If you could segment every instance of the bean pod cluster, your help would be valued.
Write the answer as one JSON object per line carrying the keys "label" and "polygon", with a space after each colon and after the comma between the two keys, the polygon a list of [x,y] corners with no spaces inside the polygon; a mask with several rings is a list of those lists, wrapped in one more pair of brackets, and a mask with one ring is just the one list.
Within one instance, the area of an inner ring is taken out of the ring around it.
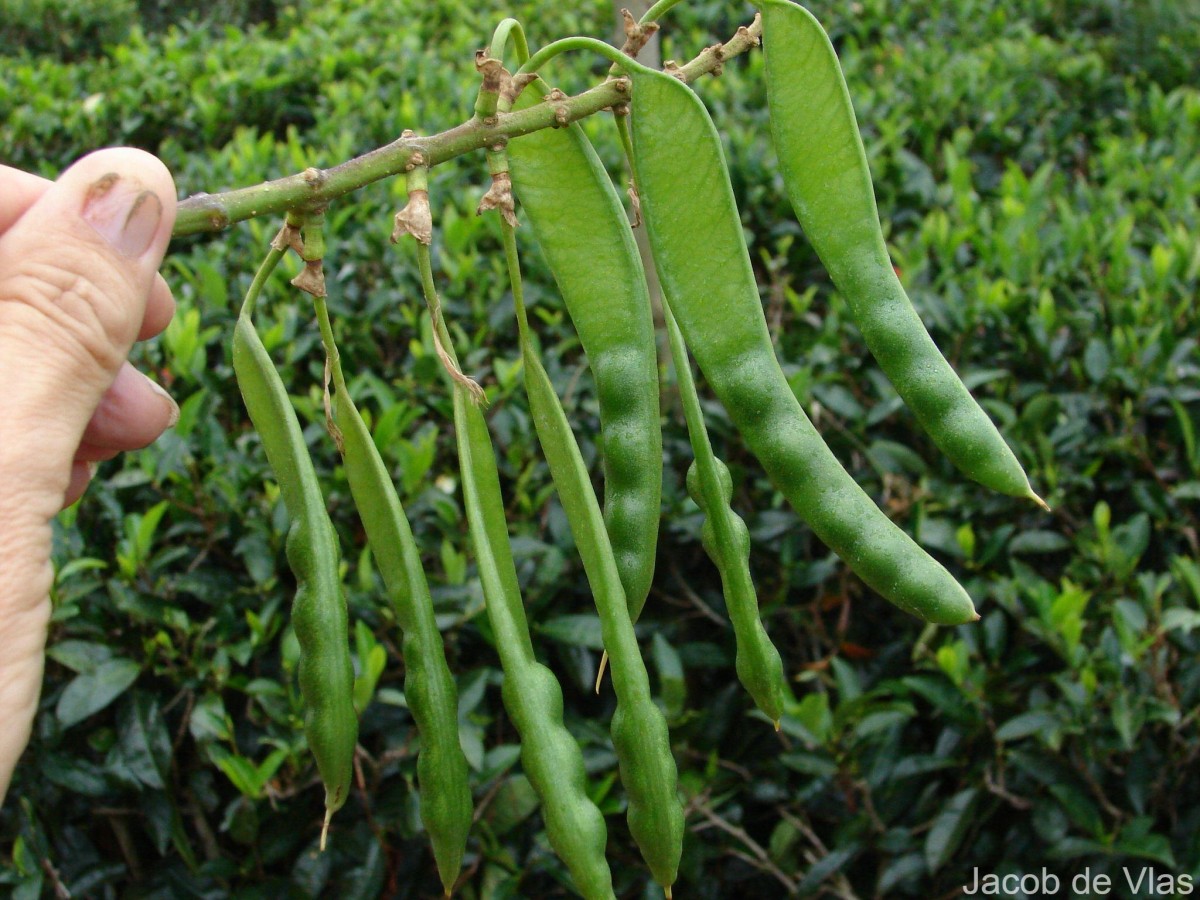
{"label": "bean pod cluster", "polygon": [[[593,595],[616,698],[610,727],[632,834],[653,877],[670,898],[682,857],[686,824],[667,722],[653,699],[635,628],[653,581],[661,502],[662,446],[658,349],[645,271],[620,197],[583,130],[575,123],[491,146],[487,157],[493,182],[479,208],[498,210],[531,418]],[[931,624],[958,625],[978,619],[972,600],[956,579],[881,510],[837,461],[797,400],[774,353],[716,126],[683,77],[645,67],[608,45],[586,38],[565,38],[530,56],[521,25],[506,18],[476,62],[485,78],[474,109],[482,121],[555,97],[537,70],[562,51],[583,49],[606,55],[629,80],[629,102],[617,118],[662,289],[662,314],[694,460],[686,470],[687,491],[704,517],[700,538],[720,577],[736,642],[736,672],[758,709],[778,728],[792,704],[783,658],[766,631],[752,580],[750,536],[734,505],[734,479],[709,442],[691,358],[775,486],[813,530],[873,591]],[[923,427],[962,472],[997,491],[1042,502],[1002,437],[934,345],[890,264],[853,108],[833,49],[816,19],[790,0],[761,0],[772,142],[799,222],[849,305],[869,348]],[[520,764],[540,800],[548,839],[584,898],[614,898],[604,816],[591,798],[581,749],[563,723],[563,688],[536,656],[514,563],[494,447],[480,403],[486,392],[462,372],[438,297],[431,254],[433,225],[426,168],[416,161],[408,169],[409,204],[397,215],[395,239],[412,235],[434,342],[452,398],[463,502],[491,633],[503,673],[502,700],[521,742]],[[414,537],[386,467],[345,380],[324,295],[320,215],[298,212],[288,221],[307,222],[304,241],[292,242],[307,264],[295,283],[312,293],[334,391],[326,409],[352,493],[401,631],[407,701],[420,735],[421,813],[447,897],[459,878],[474,812],[468,767],[458,739],[458,699]],[[255,299],[289,244],[274,247],[253,282],[234,332],[233,365],[249,412],[281,489],[290,522],[286,556],[298,583],[293,609],[308,741],[326,789],[326,820],[347,800],[357,731],[346,609],[338,580],[338,545],[293,407],[252,323]],[[603,511],[568,418],[543,365],[526,308],[517,248],[518,202],[563,297],[592,370],[599,405],[605,493]],[[511,43],[522,67],[512,76],[501,63]],[[658,16],[677,1],[661,0],[647,16]],[[630,25],[631,53],[644,32]]]}

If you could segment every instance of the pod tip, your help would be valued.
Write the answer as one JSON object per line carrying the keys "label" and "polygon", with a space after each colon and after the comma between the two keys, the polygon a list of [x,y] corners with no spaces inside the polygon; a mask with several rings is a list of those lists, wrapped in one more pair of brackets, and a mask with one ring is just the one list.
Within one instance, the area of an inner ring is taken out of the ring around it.
{"label": "pod tip", "polygon": [[664,893],[667,900],[672,900],[672,888],[669,884],[668,886],[664,887]]}
{"label": "pod tip", "polygon": [[776,718],[773,722],[774,729],[778,734],[781,730],[781,720]]}
{"label": "pod tip", "polygon": [[334,810],[327,807],[320,836],[319,848],[320,852],[324,852],[326,848],[328,833],[331,820]]}
{"label": "pod tip", "polygon": [[594,686],[595,693],[599,695],[601,690],[601,686],[608,661],[608,655],[606,650],[603,651]]}
{"label": "pod tip", "polygon": [[978,622],[981,618],[980,614],[976,610],[973,615],[971,622]]}
{"label": "pod tip", "polygon": [[1051,512],[1052,510],[1047,502],[1030,488],[1028,496],[1046,512]]}

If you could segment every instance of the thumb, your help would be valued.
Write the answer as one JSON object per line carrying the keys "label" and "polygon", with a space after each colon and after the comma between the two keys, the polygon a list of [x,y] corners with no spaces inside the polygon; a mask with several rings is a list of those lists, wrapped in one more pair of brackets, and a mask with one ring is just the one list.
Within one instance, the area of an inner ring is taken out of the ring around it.
{"label": "thumb", "polygon": [[70,167],[0,238],[0,375],[7,387],[9,412],[17,414],[4,425],[37,440],[43,460],[64,472],[100,399],[113,382],[139,332],[154,278],[169,240],[175,216],[175,188],[169,172],[157,158],[135,149],[110,149],[91,154]]}
{"label": "thumb", "polygon": [[[0,237],[0,407],[0,724],[0,803],[4,797],[13,766],[27,740],[41,682],[43,649],[50,613],[49,592],[52,585],[50,520],[60,505],[69,484],[71,462],[94,410],[116,377],[141,325],[158,267],[170,237],[175,213],[175,189],[169,173],[157,159],[138,150],[107,150],[86,157],[67,170]],[[11,182],[0,177],[0,192],[11,194]]]}

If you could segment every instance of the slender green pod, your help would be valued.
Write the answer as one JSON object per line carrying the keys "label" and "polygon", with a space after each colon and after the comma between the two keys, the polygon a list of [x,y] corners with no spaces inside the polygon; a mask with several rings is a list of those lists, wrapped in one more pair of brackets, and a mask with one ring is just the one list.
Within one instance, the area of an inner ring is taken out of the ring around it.
{"label": "slender green pod", "polygon": [[300,647],[299,684],[305,703],[305,732],[326,791],[326,815],[320,841],[323,849],[331,815],[345,803],[350,791],[358,724],[353,702],[353,667],[349,651],[347,611],[339,580],[339,554],[336,537],[294,409],[281,379],[255,329],[252,319],[257,296],[284,251],[272,249],[257,273],[241,309],[233,336],[233,369],[251,421],[258,432],[291,521],[286,544],[286,556],[298,584],[292,608],[292,623]]}
{"label": "slender green pod", "polygon": [[577,888],[585,898],[614,898],[609,867],[605,858],[607,833],[602,814],[588,796],[581,749],[562,723],[563,701],[561,689],[552,672],[535,659],[513,563],[493,450],[484,417],[462,387],[454,385],[454,413],[467,514],[489,616],[504,674],[502,700],[521,738],[521,766],[542,801],[544,821],[551,844],[571,872]]}
{"label": "slender green pod", "polygon": [[1032,490],[1024,470],[1002,436],[936,347],[896,275],[884,240],[867,160],[848,90],[834,50],[821,25],[807,10],[789,0],[761,0],[767,93],[772,137],[789,197],[805,233],[847,303],[869,349],[926,432],[963,473],[991,489],[1044,503]]}
{"label": "slender green pod", "polygon": [[446,659],[419,550],[389,472],[368,429],[349,393],[329,318],[325,297],[316,297],[315,306],[334,386],[333,418],[342,438],[339,444],[351,493],[402,633],[401,650],[405,665],[404,688],[408,706],[418,729],[421,747],[417,758],[417,777],[420,790],[420,815],[429,837],[444,890],[448,897],[458,877],[473,816],[473,802],[468,780],[468,765],[459,740],[457,690]]}
{"label": "slender green pod", "polygon": [[[638,620],[653,581],[661,505],[662,457],[657,352],[652,314],[641,258],[621,201],[601,161],[578,123],[562,129],[544,129],[508,142],[507,152],[514,191],[563,297],[594,376],[601,426],[600,439],[604,477],[604,519],[632,619]],[[516,99],[516,110],[533,106],[551,89],[538,78]]]}
{"label": "slender green pod", "polygon": [[633,79],[632,124],[635,170],[650,242],[664,293],[701,371],[770,477],[802,518],[868,585],[902,609],[937,624],[961,624],[978,618],[970,598],[956,580],[894,523],[888,519],[840,465],[801,408],[775,358],[717,131],[698,97],[683,82],[655,70],[627,65]]}
{"label": "slender green pod", "polygon": [[664,302],[664,314],[684,413],[694,457],[686,478],[688,493],[706,515],[701,534],[702,545],[720,572],[723,592],[736,640],[735,669],[741,682],[758,706],[779,729],[785,700],[784,669],[781,656],[767,634],[760,617],[757,596],[749,568],[750,537],[745,522],[731,509],[732,481],[728,468],[713,452],[703,417],[684,340],[668,304]]}
{"label": "slender green pod", "polygon": [[[607,832],[602,814],[586,793],[586,777],[581,750],[563,724],[563,700],[560,686],[551,671],[535,659],[512,555],[493,446],[483,414],[461,382],[451,377],[456,435],[467,519],[484,594],[487,613],[504,674],[501,697],[521,740],[521,765],[542,802],[544,820],[551,845],[569,869],[580,893],[587,898],[614,898],[611,875],[605,856]],[[434,320],[435,333],[450,362],[457,365],[447,329],[441,319],[427,246],[418,242],[418,260],[424,292]]]}
{"label": "slender green pod", "polygon": [[665,718],[651,696],[649,681],[598,502],[574,435],[551,382],[536,352],[527,318],[513,227],[505,221],[501,226],[519,328],[526,389],[537,434],[592,589],[601,623],[603,643],[609,655],[617,704],[610,729],[628,802],[628,826],[656,881],[668,890],[677,878],[684,828],[683,813],[676,789],[677,773]]}

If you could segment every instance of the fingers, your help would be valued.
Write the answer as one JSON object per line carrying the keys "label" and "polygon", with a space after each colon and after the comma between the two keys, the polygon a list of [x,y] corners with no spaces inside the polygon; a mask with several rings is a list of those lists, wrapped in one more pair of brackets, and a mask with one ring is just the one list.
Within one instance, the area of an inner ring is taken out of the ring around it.
{"label": "fingers", "polygon": [[139,150],[117,149],[90,154],[68,169],[52,184],[4,169],[0,224],[12,223],[0,235],[0,384],[0,417],[7,433],[23,439],[10,441],[0,457],[12,478],[0,492],[20,496],[18,506],[30,521],[45,521],[57,511],[67,493],[77,491],[87,471],[73,465],[84,432],[90,428],[89,442],[103,452],[146,444],[171,420],[170,405],[124,364],[134,339],[163,329],[175,303],[157,273],[175,218],[175,187],[169,174],[159,160]]}
{"label": "fingers", "polygon": [[122,367],[112,385],[102,398],[85,430],[72,463],[69,480],[61,505],[65,508],[78,500],[85,492],[99,462],[110,460],[121,452],[146,447],[178,421],[180,409],[163,388],[142,374],[127,362]]}
{"label": "fingers", "polygon": [[154,337],[163,331],[169,323],[174,314],[176,306],[172,291],[161,274],[156,274],[147,301],[141,328],[138,333],[137,340],[144,340]]}
{"label": "fingers", "polygon": [[[0,375],[25,433],[38,435],[43,465],[57,464],[62,485],[66,483],[69,464],[97,405],[121,370],[130,347],[139,334],[162,328],[174,303],[157,273],[174,222],[175,190],[171,177],[158,159],[135,149],[114,149],[91,154],[74,165],[42,192],[0,238]],[[19,178],[17,193],[27,198],[38,185]]]}
{"label": "fingers", "polygon": [[4,186],[4,190],[0,194],[0,234],[8,230],[53,183],[39,176],[9,167],[0,165],[0,181]]}
{"label": "fingers", "polygon": [[72,464],[69,481],[62,505],[64,509],[79,500],[84,494],[94,472],[95,468],[94,463],[77,461]]}
{"label": "fingers", "polygon": [[80,444],[102,451],[122,451],[148,446],[166,429],[175,424],[179,416],[179,408],[164,389],[141,373],[129,363],[124,363],[110,388],[106,391],[86,427]]}
{"label": "fingers", "polygon": [[63,509],[77,501],[85,492],[96,469],[96,463],[111,459],[121,452],[146,447],[179,420],[179,409],[173,399],[157,384],[126,362],[122,367],[112,385],[102,398],[86,428],[75,454],[62,504]]}
{"label": "fingers", "polygon": [[[48,179],[0,164],[0,184],[4,184],[4,190],[0,194],[0,235],[8,230],[54,183]],[[173,316],[175,308],[172,292],[161,274],[157,274],[148,299],[142,326],[136,340],[146,340],[162,332]]]}

